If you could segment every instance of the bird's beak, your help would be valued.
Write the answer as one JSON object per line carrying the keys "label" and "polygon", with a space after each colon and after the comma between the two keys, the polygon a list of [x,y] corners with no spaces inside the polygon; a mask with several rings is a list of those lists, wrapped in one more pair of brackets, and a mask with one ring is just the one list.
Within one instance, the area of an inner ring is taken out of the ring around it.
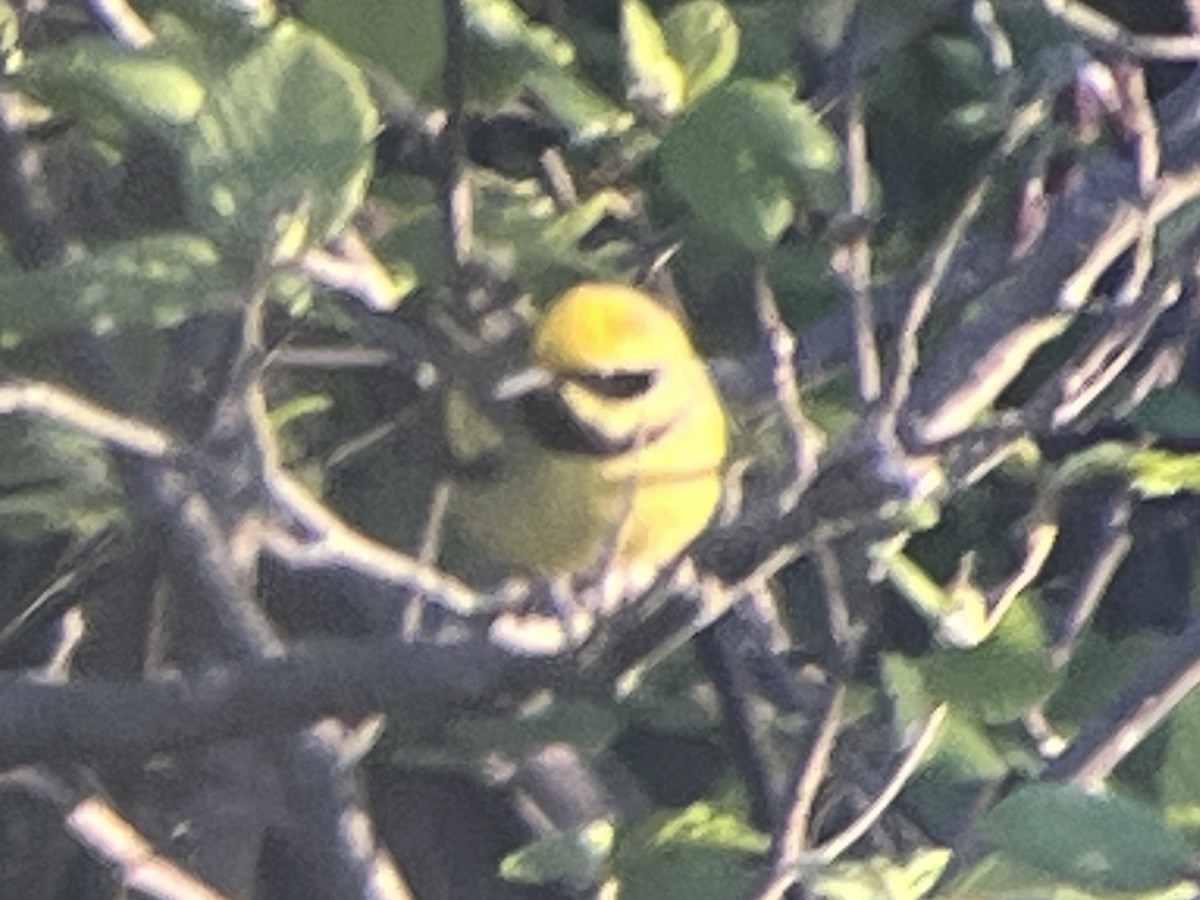
{"label": "bird's beak", "polygon": [[493,392],[494,399],[502,402],[512,400],[548,386],[552,383],[553,377],[552,373],[541,367],[534,366],[519,370],[501,379],[497,384]]}

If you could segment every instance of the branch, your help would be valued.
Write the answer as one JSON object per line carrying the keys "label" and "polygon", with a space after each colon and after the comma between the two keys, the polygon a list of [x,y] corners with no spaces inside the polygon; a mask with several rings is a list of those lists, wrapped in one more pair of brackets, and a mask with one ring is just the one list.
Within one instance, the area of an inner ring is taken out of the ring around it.
{"label": "branch", "polygon": [[154,680],[83,680],[55,685],[31,676],[13,676],[0,683],[0,768],[50,760],[92,760],[140,758],[232,738],[288,734],[326,716],[356,717],[383,711],[403,719],[472,708],[508,689],[548,677],[548,663],[509,657],[481,640],[449,645],[414,645],[395,639],[315,642],[285,658],[251,661],[235,666],[223,665]]}
{"label": "branch", "polygon": [[1166,647],[1156,654],[1139,674],[1103,712],[1088,723],[1069,744],[1065,751],[1048,765],[1041,775],[1044,781],[1069,781],[1089,789],[1101,784],[1118,764],[1200,684],[1200,618],[1196,618],[1185,631],[1167,643]]}

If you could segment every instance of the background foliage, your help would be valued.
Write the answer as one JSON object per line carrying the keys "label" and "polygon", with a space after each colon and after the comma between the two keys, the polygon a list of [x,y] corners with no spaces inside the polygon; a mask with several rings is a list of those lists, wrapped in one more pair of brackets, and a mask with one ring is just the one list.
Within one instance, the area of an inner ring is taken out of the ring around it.
{"label": "background foliage", "polygon": [[[959,0],[631,0],[578,4],[531,0],[310,0],[295,3],[0,1],[0,660],[10,675],[0,687],[0,892],[9,897],[470,897],[1177,898],[1196,897],[1200,626],[1194,600],[1200,407],[1194,349],[1200,198],[1200,14],[1193,4]],[[513,355],[532,309],[583,278],[645,284],[684,310],[722,382],[736,436],[725,510],[673,583],[570,634],[545,607],[544,585],[460,582],[462,547],[437,529],[440,394],[450,376],[485,385]]]}

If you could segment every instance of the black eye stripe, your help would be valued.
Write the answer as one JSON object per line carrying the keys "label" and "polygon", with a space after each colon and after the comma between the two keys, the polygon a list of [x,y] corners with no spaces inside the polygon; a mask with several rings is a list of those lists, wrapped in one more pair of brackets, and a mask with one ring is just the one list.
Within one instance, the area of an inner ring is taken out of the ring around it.
{"label": "black eye stripe", "polygon": [[609,458],[627,453],[639,445],[646,446],[660,439],[670,426],[670,422],[640,434],[633,434],[619,438],[607,434],[576,417],[561,395],[551,390],[539,390],[523,395],[516,403],[525,426],[543,447],[558,452],[604,458]]}
{"label": "black eye stripe", "polygon": [[623,371],[600,373],[592,371],[568,371],[561,374],[565,380],[581,385],[597,395],[611,399],[630,399],[647,393],[655,383],[658,375],[657,370],[650,370]]}

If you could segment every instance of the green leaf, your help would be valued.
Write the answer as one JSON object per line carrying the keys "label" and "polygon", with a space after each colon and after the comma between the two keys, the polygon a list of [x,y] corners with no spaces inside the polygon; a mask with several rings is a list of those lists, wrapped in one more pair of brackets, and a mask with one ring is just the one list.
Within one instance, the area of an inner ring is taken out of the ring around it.
{"label": "green leaf", "polygon": [[499,752],[511,757],[527,754],[533,748],[553,743],[566,743],[585,751],[594,752],[610,743],[617,732],[619,724],[611,708],[583,700],[560,700],[549,704],[546,708],[518,717],[465,717],[454,722],[451,730],[458,745],[474,749],[480,757]]}
{"label": "green leaf", "polygon": [[381,65],[395,76],[399,82],[415,94],[421,95],[441,71],[444,54],[444,26],[441,0],[356,0],[352,4],[339,0],[308,0],[303,7],[305,20],[326,34],[347,52],[361,56]]}
{"label": "green leaf", "polygon": [[467,0],[464,4],[468,34],[467,70],[469,95],[473,103],[492,109],[511,101],[524,89],[536,95],[550,113],[568,132],[573,142],[582,143],[628,130],[634,117],[618,107],[569,70],[576,56],[574,46],[554,30],[530,21],[519,7],[509,0]]}
{"label": "green leaf", "polygon": [[474,101],[488,107],[498,106],[512,99],[524,84],[529,73],[565,68],[573,64],[575,53],[571,43],[548,27],[531,22],[512,0],[465,0],[463,5],[469,41],[467,57],[469,94]]}
{"label": "green leaf", "polygon": [[1061,876],[1080,885],[1107,890],[1146,890],[1166,886],[1183,876],[1190,864],[1191,848],[1180,835],[1166,827],[1153,809],[1117,796],[1096,796],[1070,785],[1034,784],[1015,791],[990,810],[980,823],[981,833],[1001,851],[1021,862]]}
{"label": "green leaf", "polygon": [[836,140],[807,106],[794,100],[786,86],[742,79],[712,90],[673,127],[659,147],[665,179],[705,223],[760,255],[769,251],[800,208],[816,203],[830,202],[836,190],[839,152]]}
{"label": "green leaf", "polygon": [[769,846],[769,839],[749,826],[739,817],[706,803],[696,803],[681,811],[672,811],[651,816],[623,837],[614,866],[620,884],[622,900],[658,900],[665,897],[686,897],[690,900],[716,900],[743,895],[751,884],[762,855]]}
{"label": "green leaf", "polygon": [[186,234],[163,234],[111,245],[100,251],[53,268],[0,273],[0,343],[11,343],[38,334],[78,326],[95,332],[117,330],[140,324],[168,328],[195,312],[216,305],[233,285],[212,244],[202,237]]}
{"label": "green leaf", "polygon": [[932,848],[916,852],[905,864],[881,856],[841,863],[818,870],[806,882],[810,887],[811,896],[828,900],[873,900],[884,898],[891,900],[916,900],[926,895],[944,870],[952,852],[944,848]]}
{"label": "green leaf", "polygon": [[937,897],[947,900],[1048,900],[1195,900],[1194,884],[1186,879],[1160,889],[1133,892],[1098,891],[1069,884],[1060,876],[1018,862],[1001,853],[990,853],[954,882],[952,887]]}
{"label": "green leaf", "polygon": [[0,468],[0,535],[9,540],[27,540],[57,531],[92,532],[122,517],[123,494],[110,476],[107,456],[98,442],[77,430],[39,419],[23,417],[0,417],[0,456],[5,462]]}
{"label": "green leaf", "polygon": [[481,170],[473,173],[473,186],[479,199],[476,226],[480,244],[516,261],[516,272],[526,279],[538,279],[547,272],[585,273],[592,277],[617,278],[617,268],[602,269],[604,261],[613,255],[608,248],[587,251],[580,249],[579,241],[612,210],[621,210],[626,202],[617,192],[602,190],[566,211],[559,211],[533,181],[512,181]]}
{"label": "green leaf", "polygon": [[1183,491],[1190,492],[1200,492],[1200,453],[1179,453],[1151,448],[1139,449],[1132,451],[1129,462],[1133,477],[1132,487],[1146,497],[1156,497],[1169,496]]}
{"label": "green leaf", "polygon": [[987,640],[972,649],[946,649],[933,652],[917,661],[926,689],[936,698],[945,700],[967,715],[989,724],[997,724],[1016,720],[1032,705],[1049,695],[1061,678],[1049,659],[1041,624],[1028,601],[1019,598],[1010,608]]}
{"label": "green leaf", "polygon": [[[940,796],[947,791],[956,791],[961,784],[1001,778],[1008,772],[1009,766],[984,728],[964,711],[956,709],[952,706],[926,768],[936,776],[918,782],[923,793],[935,792]],[[900,734],[913,723],[925,719],[941,700],[926,684],[923,660],[910,658],[898,653],[884,654],[881,669],[883,682],[893,702],[897,721],[896,730]]]}
{"label": "green leaf", "polygon": [[750,826],[738,816],[708,803],[698,802],[681,811],[671,813],[653,825],[647,837],[650,846],[690,845],[716,849],[736,850],[751,853],[765,852],[770,843],[765,835]]}
{"label": "green leaf", "polygon": [[728,9],[716,0],[693,0],[675,7],[665,18],[662,27],[670,54],[682,69],[686,88],[686,101],[690,104],[727,78],[737,60],[740,36],[738,27]]}
{"label": "green leaf", "polygon": [[201,80],[179,60],[156,48],[138,51],[123,47],[110,40],[97,38],[81,38],[60,47],[36,53],[22,73],[22,83],[34,94],[60,112],[78,118],[103,136],[113,136],[132,123],[157,135],[168,135],[179,126],[193,121],[203,106],[207,92]]}
{"label": "green leaf", "polygon": [[633,125],[633,115],[611,103],[608,99],[585,83],[564,70],[547,68],[528,73],[524,80],[529,90],[539,98],[548,111],[567,132],[572,143],[582,144],[623,133]]}
{"label": "green leaf", "polygon": [[276,26],[268,39],[239,62],[211,90],[193,130],[182,136],[187,196],[194,220],[231,252],[257,254],[259,240],[279,211],[307,195],[311,203],[311,234],[318,241],[342,228],[361,200],[372,168],[371,141],[379,124],[361,73],[330,42],[288,21]]}
{"label": "green leaf", "polygon": [[510,881],[531,884],[544,884],[557,881],[593,882],[602,872],[614,847],[615,829],[610,821],[598,820],[583,827],[542,839],[526,845],[504,857],[500,864],[500,875]]}
{"label": "green leaf", "polygon": [[1137,408],[1130,418],[1136,425],[1154,434],[1184,437],[1194,437],[1200,434],[1200,395],[1186,384],[1176,383],[1152,392]]}
{"label": "green leaf", "polygon": [[1160,764],[1157,775],[1161,796],[1168,820],[1173,824],[1193,830],[1200,829],[1200,755],[1195,751],[1200,744],[1200,694],[1193,693],[1178,706],[1170,718],[1168,737],[1164,757]]}
{"label": "green leaf", "polygon": [[661,28],[647,7],[639,0],[621,0],[621,34],[624,56],[627,98],[633,103],[643,105],[662,117],[670,117],[682,107],[685,91],[685,80],[683,71],[671,55]]}

